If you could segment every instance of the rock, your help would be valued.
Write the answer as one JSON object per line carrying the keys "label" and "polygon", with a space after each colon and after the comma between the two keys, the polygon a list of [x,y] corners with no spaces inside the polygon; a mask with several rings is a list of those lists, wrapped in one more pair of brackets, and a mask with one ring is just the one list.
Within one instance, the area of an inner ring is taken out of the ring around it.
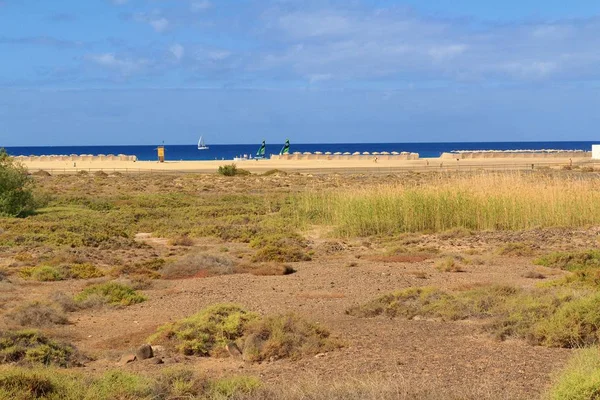
{"label": "rock", "polygon": [[315,358],[321,358],[326,357],[327,353],[319,353],[315,355]]}
{"label": "rock", "polygon": [[139,360],[143,360],[151,358],[154,356],[153,350],[151,345],[147,344],[144,344],[137,349],[136,354],[136,358]]}
{"label": "rock", "polygon": [[125,365],[132,362],[136,361],[136,355],[131,353],[129,353],[124,355],[123,355],[119,361],[119,365]]}
{"label": "rock", "polygon": [[152,358],[150,361],[151,364],[157,364],[155,365],[164,364],[164,360],[163,362],[162,358],[156,357],[157,358]]}
{"label": "rock", "polygon": [[239,359],[242,358],[242,353],[241,351],[235,342],[229,342],[229,343],[225,345],[225,347],[231,357],[235,359]]}

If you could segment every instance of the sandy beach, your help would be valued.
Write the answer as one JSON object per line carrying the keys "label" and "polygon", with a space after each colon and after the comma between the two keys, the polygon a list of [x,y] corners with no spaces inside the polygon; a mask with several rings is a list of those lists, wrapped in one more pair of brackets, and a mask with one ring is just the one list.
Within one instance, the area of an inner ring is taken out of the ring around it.
{"label": "sandy beach", "polygon": [[386,172],[394,170],[418,170],[497,169],[533,169],[541,167],[560,167],[570,165],[577,165],[581,166],[599,164],[600,160],[593,160],[588,157],[571,158],[567,157],[538,157],[534,156],[527,157],[455,159],[441,158],[426,158],[415,160],[379,160],[376,163],[373,159],[363,160],[282,160],[272,159],[239,161],[225,160],[203,161],[166,161],[162,163],[155,161],[129,161],[107,160],[77,161],[50,160],[22,161],[23,165],[32,172],[43,170],[53,173],[74,173],[82,170],[91,171],[119,172],[128,173],[159,171],[184,172],[196,172],[205,173],[216,172],[219,166],[235,163],[239,167],[255,173],[259,173],[275,169],[288,171],[308,172],[312,173],[342,171],[359,171]]}

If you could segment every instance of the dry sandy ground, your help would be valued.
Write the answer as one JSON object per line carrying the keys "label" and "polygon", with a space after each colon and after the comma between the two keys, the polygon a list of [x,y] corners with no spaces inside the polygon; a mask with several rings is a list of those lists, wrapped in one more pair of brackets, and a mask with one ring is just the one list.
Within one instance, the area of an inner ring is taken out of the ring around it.
{"label": "dry sandy ground", "polygon": [[[307,160],[252,160],[237,162],[238,167],[254,172],[263,172],[274,169],[315,172],[336,170],[355,171],[359,170],[388,172],[392,170],[405,169],[429,171],[442,170],[501,169],[531,169],[532,163],[536,167],[569,165],[570,158],[520,158],[466,159],[458,161],[434,158],[415,160],[380,160],[376,163],[371,160],[327,160],[323,161]],[[75,169],[72,161],[43,161],[25,162],[24,165],[31,170],[37,170],[41,169],[55,173],[66,173],[84,170],[127,171],[131,172],[148,171],[163,171],[214,172],[222,165],[231,164],[232,160],[200,161],[168,161],[164,163],[149,161],[78,161]],[[574,160],[573,164],[598,165],[600,161],[586,158],[579,160]]]}
{"label": "dry sandy ground", "polygon": [[[411,385],[433,385],[445,391],[463,392],[477,390],[495,394],[491,398],[537,398],[549,385],[552,373],[561,368],[572,353],[568,350],[531,346],[520,340],[498,341],[483,332],[476,322],[443,322],[432,320],[411,320],[382,318],[362,319],[346,315],[344,310],[353,305],[363,303],[384,293],[413,286],[432,286],[451,289],[470,288],[489,283],[534,286],[538,281],[522,277],[527,270],[542,272],[550,278],[560,276],[560,272],[532,265],[531,258],[492,256],[503,242],[524,241],[542,243],[545,248],[585,248],[596,243],[596,230],[548,230],[520,233],[484,233],[464,238],[440,239],[434,236],[422,237],[421,244],[438,247],[443,251],[469,250],[488,258],[484,265],[468,265],[462,273],[439,272],[431,260],[413,263],[369,261],[369,256],[383,253],[383,248],[359,241],[344,242],[341,251],[327,251],[326,241],[315,235],[311,238],[316,254],[313,261],[293,264],[297,273],[286,276],[267,276],[235,275],[155,282],[145,293],[149,298],[147,302],[125,308],[78,312],[70,315],[71,325],[55,329],[54,333],[68,338],[83,351],[96,357],[86,368],[100,371],[112,368],[152,372],[174,363],[181,363],[210,375],[241,374],[255,375],[267,382],[295,382],[303,378],[314,379],[366,379],[375,375]],[[223,302],[237,303],[251,310],[266,314],[291,311],[322,324],[345,343],[345,348],[327,354],[295,361],[280,360],[258,364],[248,364],[231,359],[213,359],[164,355],[164,366],[141,362],[120,366],[116,362],[122,354],[139,345],[160,325],[189,315],[208,305]],[[23,300],[42,299],[57,291],[76,294],[86,282],[65,281],[48,283],[25,283],[12,292],[14,304]],[[207,239],[199,241],[189,250],[216,253],[225,243]],[[150,240],[158,255],[170,251],[163,240]],[[246,245],[230,243],[230,254],[247,251]]]}

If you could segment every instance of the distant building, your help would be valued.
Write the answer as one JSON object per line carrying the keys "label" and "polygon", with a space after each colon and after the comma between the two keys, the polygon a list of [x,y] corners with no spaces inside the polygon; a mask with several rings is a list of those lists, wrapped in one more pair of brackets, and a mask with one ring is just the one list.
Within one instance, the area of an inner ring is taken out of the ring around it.
{"label": "distant building", "polygon": [[592,145],[592,159],[600,160],[600,144],[598,145]]}

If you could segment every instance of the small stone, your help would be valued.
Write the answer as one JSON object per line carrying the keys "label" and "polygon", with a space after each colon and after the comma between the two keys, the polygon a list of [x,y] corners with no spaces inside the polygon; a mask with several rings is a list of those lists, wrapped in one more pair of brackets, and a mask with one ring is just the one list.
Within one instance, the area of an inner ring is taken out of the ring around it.
{"label": "small stone", "polygon": [[132,362],[136,361],[136,355],[131,353],[129,353],[124,355],[123,355],[119,361],[119,365],[125,365]]}
{"label": "small stone", "polygon": [[154,356],[152,346],[148,344],[144,344],[138,348],[136,352],[136,356],[138,360],[143,360],[151,358]]}
{"label": "small stone", "polygon": [[150,360],[152,361],[149,363],[158,365],[160,364],[164,364],[164,360],[163,362],[162,358],[157,357]]}
{"label": "small stone", "polygon": [[228,352],[232,358],[236,359],[240,359],[242,357],[242,353],[241,351],[235,342],[228,342],[225,347]]}
{"label": "small stone", "polygon": [[315,358],[322,358],[326,356],[328,354],[326,353],[317,353],[319,354],[315,355]]}

